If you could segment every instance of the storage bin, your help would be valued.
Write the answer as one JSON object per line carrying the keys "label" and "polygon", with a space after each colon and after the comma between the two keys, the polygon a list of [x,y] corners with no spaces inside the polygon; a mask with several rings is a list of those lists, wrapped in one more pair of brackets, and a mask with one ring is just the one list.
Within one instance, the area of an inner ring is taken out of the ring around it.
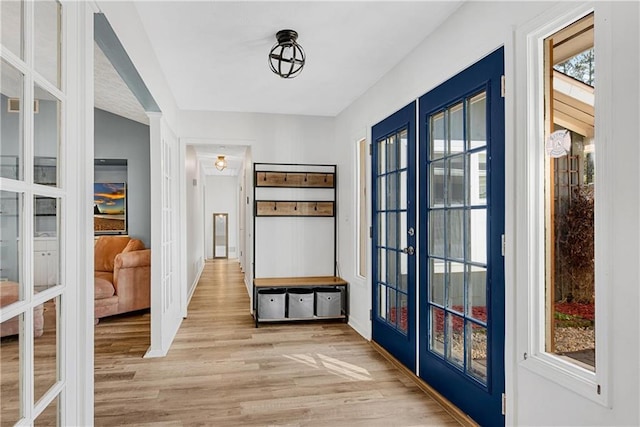
{"label": "storage bin", "polygon": [[281,319],[285,318],[285,300],[286,294],[284,289],[262,289],[258,291],[258,319]]}
{"label": "storage bin", "polygon": [[312,318],[314,314],[314,293],[313,289],[302,289],[294,288],[288,290],[288,318]]}
{"label": "storage bin", "polygon": [[336,288],[316,288],[315,292],[316,298],[316,315],[319,317],[336,317],[342,315],[342,293],[340,289]]}

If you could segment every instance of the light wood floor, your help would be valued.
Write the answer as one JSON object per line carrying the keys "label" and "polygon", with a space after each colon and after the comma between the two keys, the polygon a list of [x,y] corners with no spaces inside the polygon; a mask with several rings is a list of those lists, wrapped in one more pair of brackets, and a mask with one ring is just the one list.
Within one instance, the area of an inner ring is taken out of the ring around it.
{"label": "light wood floor", "polygon": [[149,314],[137,314],[103,319],[95,328],[95,424],[99,426],[133,425],[182,426],[382,426],[459,425],[448,413],[373,349],[370,344],[344,323],[318,323],[264,324],[256,329],[249,311],[249,300],[238,263],[234,261],[208,261],[190,305],[188,318],[184,321],[166,358],[142,359],[149,345]]}

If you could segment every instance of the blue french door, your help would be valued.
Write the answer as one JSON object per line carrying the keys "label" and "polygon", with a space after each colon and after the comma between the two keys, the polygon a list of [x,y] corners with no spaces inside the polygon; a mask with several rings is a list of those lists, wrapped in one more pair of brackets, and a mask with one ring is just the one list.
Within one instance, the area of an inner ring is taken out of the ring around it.
{"label": "blue french door", "polygon": [[503,425],[502,396],[504,389],[504,265],[502,251],[502,239],[504,227],[504,100],[501,95],[501,78],[504,68],[503,52],[501,48],[421,97],[419,101],[420,164],[420,226],[422,231],[420,241],[420,376],[481,425]]}
{"label": "blue french door", "polygon": [[372,317],[372,339],[413,371],[416,365],[415,298],[416,292],[416,267],[415,244],[416,237],[415,154],[416,135],[415,126],[415,103],[412,103],[376,125],[372,129],[372,265],[373,276]]}

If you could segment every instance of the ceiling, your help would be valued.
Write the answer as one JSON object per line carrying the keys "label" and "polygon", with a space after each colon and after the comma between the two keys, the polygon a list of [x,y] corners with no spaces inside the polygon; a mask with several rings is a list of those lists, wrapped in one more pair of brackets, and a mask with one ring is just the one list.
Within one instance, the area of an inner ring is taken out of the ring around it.
{"label": "ceiling", "polygon": [[[166,80],[181,110],[223,111],[336,116],[393,68],[462,4],[463,0],[443,1],[219,1],[139,1],[134,4]],[[142,123],[148,123],[148,119],[142,108],[100,49],[96,46],[95,98],[97,107]],[[308,58],[301,74],[293,79],[283,79],[270,72],[267,56],[275,41],[275,32],[286,28],[295,29]],[[231,146],[209,145],[195,147],[206,174],[236,175],[247,147],[239,147],[240,152],[235,152]],[[226,155],[230,166],[221,173],[214,168],[213,162],[218,155]]]}

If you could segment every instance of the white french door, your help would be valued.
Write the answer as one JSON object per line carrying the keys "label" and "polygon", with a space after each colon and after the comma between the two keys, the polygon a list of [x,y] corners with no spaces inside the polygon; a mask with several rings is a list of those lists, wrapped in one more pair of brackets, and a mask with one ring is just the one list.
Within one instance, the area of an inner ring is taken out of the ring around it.
{"label": "white french door", "polygon": [[0,417],[3,425],[64,425],[90,423],[92,398],[82,395],[92,391],[92,323],[86,326],[89,310],[83,302],[90,300],[90,291],[80,290],[78,283],[85,283],[92,265],[86,265],[88,238],[82,234],[90,226],[89,202],[84,213],[81,194],[88,179],[87,165],[92,154],[92,135],[89,138],[91,97],[86,95],[90,81],[89,67],[80,66],[89,46],[91,22],[85,5],[49,0],[45,1],[3,1],[0,5],[1,50],[0,71],[0,297]]}

